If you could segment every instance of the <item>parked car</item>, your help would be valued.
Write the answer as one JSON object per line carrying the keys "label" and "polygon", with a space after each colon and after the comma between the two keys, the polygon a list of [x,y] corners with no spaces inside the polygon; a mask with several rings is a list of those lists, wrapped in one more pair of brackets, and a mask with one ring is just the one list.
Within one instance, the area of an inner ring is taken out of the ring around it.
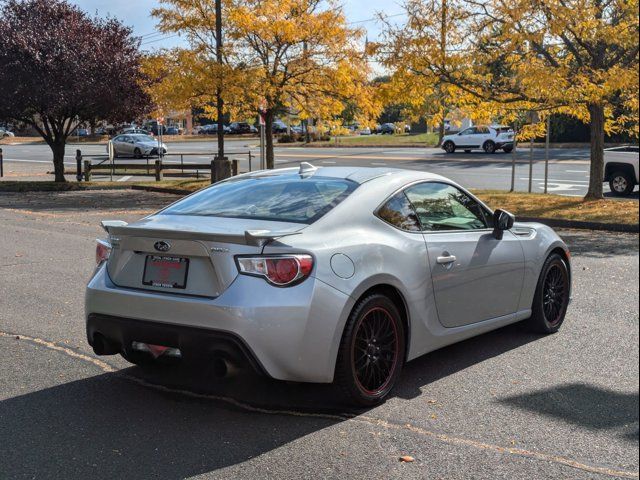
{"label": "parked car", "polygon": [[475,149],[481,149],[488,153],[493,153],[501,149],[508,153],[512,151],[514,147],[514,132],[512,128],[507,126],[472,126],[456,134],[447,135],[443,137],[442,148],[449,154],[454,153],[457,149],[461,149],[466,152],[470,152]]}
{"label": "parked car", "polygon": [[4,138],[5,137],[15,137],[15,134],[9,130],[4,128],[0,128],[0,139]]}
{"label": "parked car", "polygon": [[360,135],[367,136],[371,135],[372,133],[371,129],[367,127],[363,128],[362,128],[357,131]]}
{"label": "parked car", "polygon": [[570,254],[565,244],[550,227],[537,223],[516,223],[512,214],[502,210],[492,210],[458,184],[436,174],[387,168],[317,167],[304,163],[297,168],[250,173],[218,183],[130,225],[118,220],[101,223],[109,236],[96,244],[97,268],[86,289],[85,303],[87,340],[97,355],[120,354],[133,364],[159,364],[164,360],[212,364],[221,376],[230,364],[249,366],[275,379],[302,382],[336,382],[350,401],[363,407],[378,404],[390,394],[406,362],[445,346],[522,320],[534,331],[554,334],[563,324],[571,293]]}
{"label": "parked car", "polygon": [[78,137],[84,137],[89,136],[89,130],[85,128],[76,128],[71,134],[72,138],[73,136]]}
{"label": "parked car", "polygon": [[[205,125],[200,128],[198,133],[202,135],[216,135],[218,131],[218,127],[217,123],[213,123],[215,124],[211,124]],[[224,133],[230,133],[230,129],[229,126],[224,126]]]}
{"label": "parked car", "polygon": [[251,127],[248,123],[244,122],[234,122],[229,125],[229,133],[234,134],[250,134],[251,132]]}
{"label": "parked car", "polygon": [[273,133],[278,134],[280,134],[287,133],[288,129],[287,130],[287,125],[283,122],[279,120],[275,120],[273,123],[272,129]]}
{"label": "parked car", "polygon": [[[157,156],[161,147],[163,155],[167,153],[167,146],[163,143],[159,144],[157,139],[149,135],[139,134],[121,134],[112,139],[115,157],[124,156],[132,156],[135,158],[141,158],[147,156]],[[108,152],[108,144],[107,149]]]}
{"label": "parked car", "polygon": [[385,123],[380,126],[380,130],[379,133],[384,135],[385,134],[390,134],[392,135],[396,133],[396,128],[395,124],[391,123]]}
{"label": "parked car", "polygon": [[639,166],[640,150],[638,146],[625,146],[606,149],[604,153],[604,168],[605,176],[604,181],[609,183],[610,189],[613,194],[617,196],[627,196],[631,194],[639,183]]}
{"label": "parked car", "polygon": [[172,126],[167,128],[166,133],[168,135],[180,135],[180,130],[178,127]]}

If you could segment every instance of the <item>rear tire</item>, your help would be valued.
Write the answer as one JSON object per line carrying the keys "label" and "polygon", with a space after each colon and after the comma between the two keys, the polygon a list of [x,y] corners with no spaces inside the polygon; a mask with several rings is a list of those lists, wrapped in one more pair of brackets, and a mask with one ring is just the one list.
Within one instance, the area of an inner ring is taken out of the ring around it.
{"label": "rear tire", "polygon": [[495,153],[496,149],[496,143],[490,140],[488,141],[486,141],[483,146],[483,149],[486,153],[491,154]]}
{"label": "rear tire", "polygon": [[543,266],[537,285],[532,307],[532,315],[527,321],[527,325],[531,331],[546,334],[556,333],[563,324],[569,302],[570,286],[569,270],[565,259],[557,253],[553,253],[548,257]]}
{"label": "rear tire", "polygon": [[350,402],[363,407],[371,407],[382,403],[394,387],[403,367],[405,356],[405,330],[402,318],[395,304],[386,296],[379,294],[372,294],[359,302],[353,310],[347,322],[340,345],[336,367],[336,382]]}
{"label": "rear tire", "polygon": [[514,148],[513,146],[507,146],[502,148],[505,153],[509,153],[513,152]]}
{"label": "rear tire", "polygon": [[134,150],[134,158],[138,159],[142,158],[142,153],[140,149],[136,147]]}
{"label": "rear tire", "polygon": [[455,152],[456,148],[455,144],[453,142],[449,141],[448,141],[444,143],[443,148],[444,149],[446,153],[451,154]]}
{"label": "rear tire", "polygon": [[630,195],[633,191],[635,186],[635,180],[628,172],[622,171],[616,171],[611,175],[609,185],[612,193],[617,196],[626,196]]}

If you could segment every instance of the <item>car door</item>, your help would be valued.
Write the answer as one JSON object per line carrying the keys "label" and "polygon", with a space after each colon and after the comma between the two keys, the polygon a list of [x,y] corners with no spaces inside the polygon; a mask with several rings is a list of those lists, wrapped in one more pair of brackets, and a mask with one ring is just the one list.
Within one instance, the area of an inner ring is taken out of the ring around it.
{"label": "car door", "polygon": [[127,137],[123,135],[120,135],[115,137],[112,141],[113,146],[115,155],[122,155],[126,154],[126,144],[123,140]]}
{"label": "car door", "polygon": [[436,306],[441,324],[446,327],[459,327],[515,313],[518,307],[524,278],[524,253],[519,238],[510,232],[505,232],[502,240],[496,239],[493,233],[491,212],[466,193],[455,186],[442,182],[426,182],[409,187],[405,193],[417,213],[426,243]]}
{"label": "car door", "polygon": [[491,133],[488,127],[477,127],[471,138],[470,142],[474,148],[481,148],[486,140],[491,139]]}

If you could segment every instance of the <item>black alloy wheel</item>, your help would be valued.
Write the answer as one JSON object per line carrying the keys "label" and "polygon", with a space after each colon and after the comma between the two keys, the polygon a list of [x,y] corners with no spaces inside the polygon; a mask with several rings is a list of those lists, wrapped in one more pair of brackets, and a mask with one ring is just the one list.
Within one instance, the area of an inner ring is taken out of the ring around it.
{"label": "black alloy wheel", "polygon": [[565,259],[559,253],[552,253],[546,260],[541,272],[535,294],[532,309],[532,315],[527,323],[531,330],[541,333],[554,333],[558,331],[564,322],[570,298],[570,275],[568,266]]}
{"label": "black alloy wheel", "polygon": [[404,362],[405,350],[404,324],[398,310],[392,301],[384,295],[374,294],[361,301],[353,311],[348,322],[341,342],[336,370],[336,380],[351,401],[361,406],[373,406],[382,402],[391,391],[400,373]]}

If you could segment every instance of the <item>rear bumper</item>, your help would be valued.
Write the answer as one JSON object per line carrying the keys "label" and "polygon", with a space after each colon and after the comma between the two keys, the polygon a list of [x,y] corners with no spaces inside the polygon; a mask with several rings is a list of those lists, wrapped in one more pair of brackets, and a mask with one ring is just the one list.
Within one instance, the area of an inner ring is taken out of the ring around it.
{"label": "rear bumper", "polygon": [[501,142],[496,142],[496,147],[500,149],[501,148],[509,147],[513,147],[514,146],[514,142],[512,141],[499,141]]}
{"label": "rear bumper", "polygon": [[216,349],[242,355],[258,370],[280,380],[326,383],[333,381],[337,351],[346,319],[353,305],[351,297],[312,277],[294,287],[283,289],[272,287],[260,278],[241,276],[218,298],[212,299],[145,291],[115,287],[102,266],[90,282],[86,289],[85,304],[88,340],[91,345],[97,332],[121,347],[132,341],[170,346],[182,349],[185,358],[205,358]]}
{"label": "rear bumper", "polygon": [[126,346],[130,346],[132,342],[141,340],[150,344],[167,346],[180,349],[183,359],[190,362],[207,361],[217,356],[222,357],[235,363],[250,366],[258,373],[267,374],[264,368],[255,355],[242,339],[233,334],[209,329],[198,328],[181,325],[176,325],[97,314],[89,314],[86,325],[88,342],[92,345],[96,334],[103,335],[117,351],[121,351]]}

